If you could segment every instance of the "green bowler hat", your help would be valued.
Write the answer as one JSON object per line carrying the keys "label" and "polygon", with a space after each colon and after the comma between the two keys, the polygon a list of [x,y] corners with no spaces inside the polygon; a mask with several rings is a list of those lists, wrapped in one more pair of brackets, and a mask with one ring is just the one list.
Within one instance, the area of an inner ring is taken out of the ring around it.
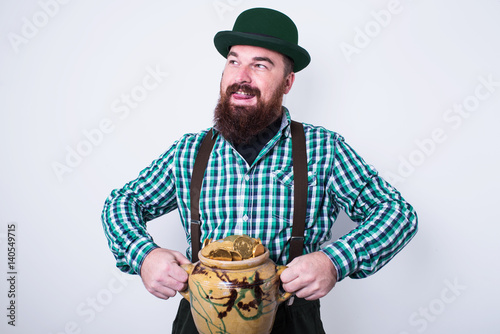
{"label": "green bowler hat", "polygon": [[266,8],[253,8],[243,12],[237,17],[232,31],[221,31],[216,34],[214,38],[214,44],[219,53],[226,58],[232,45],[248,45],[261,47],[282,53],[294,60],[294,72],[298,72],[303,69],[309,64],[311,59],[309,53],[304,49],[298,45],[298,31],[296,26],[292,20],[284,14],[278,11]]}

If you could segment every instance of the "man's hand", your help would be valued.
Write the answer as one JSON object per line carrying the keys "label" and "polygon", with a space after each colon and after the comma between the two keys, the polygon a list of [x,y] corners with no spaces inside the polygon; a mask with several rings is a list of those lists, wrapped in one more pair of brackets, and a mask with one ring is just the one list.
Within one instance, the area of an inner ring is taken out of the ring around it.
{"label": "man's hand", "polygon": [[316,252],[298,257],[288,264],[288,268],[283,271],[281,275],[281,280],[285,291],[293,293],[298,297],[308,300],[313,300],[318,299],[324,296],[333,288],[337,281],[337,272],[331,260],[322,252]]}
{"label": "man's hand", "polygon": [[162,299],[167,299],[176,295],[176,291],[182,291],[187,287],[186,283],[188,279],[188,274],[180,265],[191,263],[186,257],[179,252],[160,248],[157,248],[150,252],[146,257],[142,265],[140,275],[145,286],[148,291],[155,296]]}

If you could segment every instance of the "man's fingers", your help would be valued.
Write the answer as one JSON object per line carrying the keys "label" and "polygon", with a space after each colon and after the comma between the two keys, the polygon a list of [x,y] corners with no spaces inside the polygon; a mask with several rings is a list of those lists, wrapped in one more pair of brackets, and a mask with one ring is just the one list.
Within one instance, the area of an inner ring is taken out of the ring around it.
{"label": "man's fingers", "polygon": [[[173,291],[182,291],[185,289],[188,275],[187,274],[182,268],[178,267],[176,270],[172,270],[170,271],[170,275],[162,277],[161,279],[157,281],[159,285],[160,286],[171,289]],[[179,272],[181,273],[177,276],[183,277],[180,279],[173,274]],[[186,278],[184,281],[184,276],[185,274]]]}
{"label": "man's fingers", "polygon": [[160,287],[162,288],[148,290],[150,293],[159,298],[167,300],[168,299],[175,296],[177,292],[169,288],[164,287]]}
{"label": "man's fingers", "polygon": [[324,254],[320,252],[315,252],[295,258],[281,274],[281,280],[283,284],[283,289],[288,292],[293,293],[298,297],[310,300],[321,298],[331,290],[337,281],[336,271],[328,257]]}
{"label": "man's fingers", "polygon": [[289,283],[298,278],[299,277],[299,273],[292,267],[288,266],[290,267],[287,268],[281,273],[280,278],[283,284]]}
{"label": "man's fingers", "polygon": [[188,275],[186,271],[181,267],[177,265],[171,267],[169,273],[171,278],[177,282],[183,283],[187,282],[189,276]]}
{"label": "man's fingers", "polygon": [[282,282],[283,289],[287,292],[291,293],[295,293],[301,287],[300,285],[299,274],[292,268],[286,268],[282,273],[280,277],[280,278]]}
{"label": "man's fingers", "polygon": [[295,295],[300,298],[307,299],[305,300],[310,300],[317,299],[323,296],[321,292],[322,290],[316,282],[309,282],[308,284],[302,285],[295,290]]}
{"label": "man's fingers", "polygon": [[148,289],[149,292],[158,297],[163,299],[167,299],[176,295],[177,291],[182,291],[186,289],[187,285],[184,283],[178,281],[171,277],[167,277],[153,283]]}
{"label": "man's fingers", "polygon": [[[307,277],[297,275],[293,275],[291,280],[287,282],[282,281],[282,285],[285,291],[297,294],[297,291],[298,292],[302,290],[304,291],[308,289],[310,285],[310,280],[307,280]],[[305,298],[300,296],[299,296],[301,298]]]}
{"label": "man's fingers", "polygon": [[167,299],[176,295],[177,291],[181,291],[185,290],[188,277],[187,272],[179,265],[191,263],[185,256],[178,252],[165,249],[157,248],[148,254],[143,263],[141,269],[141,277],[145,286],[148,291],[157,297],[163,299]]}
{"label": "man's fingers", "polygon": [[190,264],[191,263],[182,253],[175,251],[173,251],[173,254],[176,260],[179,264],[180,265]]}
{"label": "man's fingers", "polygon": [[154,290],[151,291],[147,290],[156,297],[162,299],[167,300],[173,296],[171,296],[166,294],[162,292]]}

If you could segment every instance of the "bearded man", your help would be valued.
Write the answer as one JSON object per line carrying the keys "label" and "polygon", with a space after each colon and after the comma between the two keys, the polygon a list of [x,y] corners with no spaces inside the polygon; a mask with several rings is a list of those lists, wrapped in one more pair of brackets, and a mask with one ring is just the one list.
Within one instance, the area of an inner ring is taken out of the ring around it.
{"label": "bearded man", "polygon": [[[288,264],[280,277],[284,290],[295,295],[289,302],[282,303],[278,310],[272,333],[324,333],[320,315],[319,299],[327,294],[337,282],[347,277],[362,278],[377,272],[412,239],[417,229],[416,213],[397,191],[384,180],[335,132],[307,124],[303,124],[305,177],[306,189],[298,192],[294,187],[300,181],[295,168],[299,163],[293,154],[293,129],[290,113],[282,104],[283,96],[291,90],[297,73],[310,63],[309,53],[298,45],[298,32],[292,20],[278,11],[262,8],[254,8],[239,14],[232,31],[221,31],[213,38],[217,50],[227,59],[220,85],[220,98],[214,112],[214,128],[195,134],[187,134],[171,146],[162,156],[141,172],[137,179],[112,192],[106,201],[102,217],[104,229],[118,266],[122,271],[140,275],[147,290],[158,298],[167,299],[186,289],[187,273],[181,266],[197,259],[200,240],[218,240],[230,235],[245,235],[260,239],[269,251],[271,259],[278,264]],[[155,244],[146,229],[146,222],[176,209],[179,211],[188,243],[192,245],[183,256],[179,251],[161,248]],[[207,152],[206,170],[196,199],[200,212],[191,212],[194,196],[190,189],[196,157],[205,137],[212,142],[213,148]],[[331,228],[341,208],[360,226],[338,240],[325,245],[331,236]],[[188,302],[182,299],[172,333],[197,333]],[[302,233],[298,237],[293,231],[295,225],[302,225]],[[303,194],[303,212],[296,208]]]}

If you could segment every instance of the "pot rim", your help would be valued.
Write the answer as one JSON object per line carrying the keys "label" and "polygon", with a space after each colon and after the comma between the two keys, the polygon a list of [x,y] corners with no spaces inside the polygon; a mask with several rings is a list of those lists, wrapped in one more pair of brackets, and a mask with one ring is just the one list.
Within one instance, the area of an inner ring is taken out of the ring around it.
{"label": "pot rim", "polygon": [[261,255],[254,258],[251,258],[239,261],[226,261],[216,260],[204,257],[201,253],[201,251],[198,253],[199,261],[203,264],[207,266],[222,269],[246,269],[254,267],[259,265],[263,263],[268,259],[270,255],[269,250],[265,246],[265,252]]}

